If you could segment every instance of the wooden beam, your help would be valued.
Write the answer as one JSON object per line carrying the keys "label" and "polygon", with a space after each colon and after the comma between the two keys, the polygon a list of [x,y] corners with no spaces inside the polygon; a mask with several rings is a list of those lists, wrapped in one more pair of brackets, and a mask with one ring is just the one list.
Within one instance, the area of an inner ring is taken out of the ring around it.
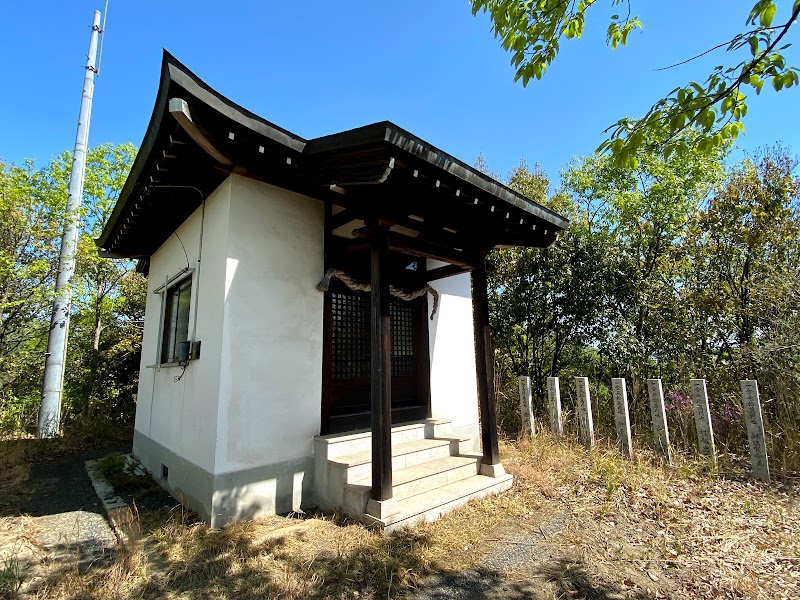
{"label": "wooden beam", "polygon": [[463,237],[459,237],[457,233],[452,229],[449,231],[443,227],[433,223],[427,219],[420,220],[414,219],[409,216],[405,216],[393,214],[386,214],[384,221],[394,225],[398,225],[419,233],[423,237],[436,239],[436,243],[449,247],[458,247],[462,243]]}
{"label": "wooden beam", "polygon": [[217,149],[206,133],[193,119],[190,112],[188,104],[185,100],[178,98],[173,98],[169,100],[169,111],[178,122],[187,134],[208,154],[217,161],[224,165],[230,166],[234,163]]}
{"label": "wooden beam", "polygon": [[430,270],[426,274],[426,279],[428,282],[444,278],[471,270],[468,268],[456,265],[447,265]]}
{"label": "wooden beam", "polygon": [[384,183],[392,172],[395,166],[395,158],[387,156],[377,156],[350,162],[343,162],[338,158],[322,165],[320,169],[320,180],[324,185],[332,184],[338,186],[376,185]]}
{"label": "wooden beam", "polygon": [[[323,342],[321,422],[320,434],[325,435],[330,433],[332,371],[333,340],[332,307],[332,293],[323,293]],[[325,221],[323,255],[323,268],[325,273],[331,267],[332,241],[332,236],[329,224],[332,217],[331,212],[332,207],[330,203],[325,203],[324,214]]]}
{"label": "wooden beam", "polygon": [[[494,239],[503,235],[505,230],[510,228],[509,219],[502,218],[506,213],[492,212],[489,204],[465,194],[461,189],[456,196],[454,187],[447,187],[444,179],[437,190],[431,183],[420,188],[420,183],[407,174],[393,178],[392,187],[381,192],[379,203],[375,201],[374,191],[359,190],[357,198],[364,210],[383,219],[391,220],[399,225],[420,233],[425,240],[456,248],[492,247],[500,243]],[[548,245],[533,239],[534,245]],[[521,225],[518,230],[524,234],[526,229]],[[507,245],[525,245],[511,243]]]}
{"label": "wooden beam", "polygon": [[349,205],[363,219],[375,218],[386,224],[395,224],[411,230],[447,246],[460,247],[462,243],[468,243],[463,236],[458,236],[459,223],[449,221],[447,215],[436,214],[435,219],[431,214],[431,205],[406,207],[408,195],[388,191],[380,195],[380,202],[376,202],[375,191],[361,189],[354,190],[349,200],[353,203]]}
{"label": "wooden beam", "polygon": [[342,226],[347,224],[359,218],[353,209],[345,208],[345,209],[333,215],[329,219],[329,223],[328,230],[331,231],[335,230]]}
{"label": "wooden beam", "polygon": [[485,258],[472,272],[472,295],[478,396],[481,426],[481,436],[483,456],[483,464],[490,465],[496,465],[500,463],[496,421],[493,358],[488,302]]}
{"label": "wooden beam", "polygon": [[351,255],[365,253],[370,250],[370,243],[353,243],[351,242],[345,246],[341,251],[343,255]]}
{"label": "wooden beam", "polygon": [[467,252],[431,242],[417,239],[394,232],[389,233],[389,245],[391,249],[409,254],[413,256],[417,256],[431,258],[462,267],[475,267],[483,258],[476,253]]}
{"label": "wooden beam", "polygon": [[387,270],[389,249],[387,228],[375,227],[371,247],[371,281],[370,304],[371,326],[371,418],[372,440],[372,480],[371,499],[382,502],[392,499],[391,398],[391,336],[389,282]]}

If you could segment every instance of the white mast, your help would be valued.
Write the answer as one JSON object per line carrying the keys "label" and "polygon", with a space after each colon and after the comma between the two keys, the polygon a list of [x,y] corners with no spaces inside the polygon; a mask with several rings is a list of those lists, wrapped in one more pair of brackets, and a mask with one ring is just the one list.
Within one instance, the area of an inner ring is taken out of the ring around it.
{"label": "white mast", "polygon": [[71,284],[74,273],[80,225],[80,211],[83,189],[90,120],[96,70],[95,64],[100,28],[101,11],[94,11],[80,110],[70,178],[64,230],[62,236],[53,308],[46,357],[42,398],[38,424],[38,438],[52,438],[59,434],[62,393],[72,294]]}

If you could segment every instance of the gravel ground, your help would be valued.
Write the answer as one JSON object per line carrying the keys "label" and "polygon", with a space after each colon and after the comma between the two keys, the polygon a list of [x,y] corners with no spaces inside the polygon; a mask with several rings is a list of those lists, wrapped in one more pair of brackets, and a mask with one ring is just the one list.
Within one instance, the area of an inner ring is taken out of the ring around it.
{"label": "gravel ground", "polygon": [[532,575],[530,571],[552,558],[550,550],[547,543],[551,536],[559,533],[570,521],[569,514],[561,513],[536,531],[528,531],[517,529],[498,530],[493,538],[486,541],[492,544],[491,548],[480,562],[480,570],[471,570],[456,574],[439,575],[428,578],[413,597],[416,600],[493,600],[507,599],[511,600],[537,598],[541,597],[541,587],[534,584],[538,582],[514,580],[506,576],[511,572],[527,571],[526,575],[530,578],[541,578],[541,574]]}
{"label": "gravel ground", "polygon": [[[117,541],[105,517],[105,512],[86,472],[84,464],[86,460],[100,457],[112,452],[126,449],[114,447],[87,451],[32,464],[26,492],[22,498],[0,498],[1,514],[7,517],[0,546],[7,554],[17,555],[29,568],[38,563],[52,567],[76,568],[83,572],[96,565],[106,563],[111,557]],[[21,532],[28,532],[23,536],[28,543],[20,544]]]}
{"label": "gravel ground", "polygon": [[555,535],[561,532],[572,519],[567,513],[560,513],[552,520],[534,531],[506,531],[493,541],[497,542],[492,550],[482,562],[483,567],[491,571],[513,571],[526,570],[533,564],[540,564],[550,556],[547,542]]}
{"label": "gravel ground", "polygon": [[42,546],[42,550],[47,554],[47,560],[65,563],[69,565],[77,563],[79,570],[84,572],[93,566],[104,564],[111,559],[117,540],[103,515],[80,510],[35,517],[35,525],[38,529],[37,540]]}
{"label": "gravel ground", "polygon": [[512,582],[506,580],[496,573],[475,571],[467,571],[457,575],[437,576],[430,578],[422,588],[413,596],[414,600],[517,600],[535,598],[531,589],[527,586]]}
{"label": "gravel ground", "polygon": [[36,463],[31,466],[30,481],[32,488],[30,495],[16,507],[18,513],[26,514],[35,517],[80,511],[104,515],[103,507],[85,470],[85,461],[105,456],[113,452],[126,452],[130,449],[122,446],[81,452],[45,462]]}

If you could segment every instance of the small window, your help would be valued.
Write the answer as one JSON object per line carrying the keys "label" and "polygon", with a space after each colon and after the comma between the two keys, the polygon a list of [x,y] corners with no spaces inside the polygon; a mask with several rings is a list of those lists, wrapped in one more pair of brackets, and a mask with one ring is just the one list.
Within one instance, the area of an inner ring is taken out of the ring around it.
{"label": "small window", "polygon": [[187,277],[168,289],[166,293],[161,356],[161,363],[174,363],[180,361],[180,346],[182,342],[188,341],[189,319],[191,297],[192,277]]}

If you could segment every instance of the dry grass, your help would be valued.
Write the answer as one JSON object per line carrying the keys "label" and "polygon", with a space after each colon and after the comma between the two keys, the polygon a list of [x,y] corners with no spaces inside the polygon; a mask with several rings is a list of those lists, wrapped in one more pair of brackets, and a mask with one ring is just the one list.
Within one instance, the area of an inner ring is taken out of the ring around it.
{"label": "dry grass", "polygon": [[[432,574],[486,569],[500,558],[505,561],[503,578],[523,597],[654,598],[800,598],[800,523],[795,490],[710,474],[706,463],[678,456],[675,469],[663,468],[655,456],[640,451],[632,461],[621,459],[613,448],[599,448],[590,452],[569,443],[555,443],[545,435],[534,441],[502,444],[505,467],[517,477],[513,488],[504,494],[474,502],[432,523],[386,537],[335,515],[319,515],[301,519],[269,518],[213,530],[182,515],[143,514],[141,535],[132,537],[111,565],[86,574],[64,569],[44,573],[37,588],[28,590],[29,597],[61,599],[94,598],[362,598],[395,598],[410,594]],[[515,550],[527,548],[531,552],[516,559]]]}
{"label": "dry grass", "polygon": [[554,495],[573,520],[559,541],[559,553],[591,566],[597,579],[610,583],[628,579],[634,587],[646,590],[654,597],[666,592],[666,597],[729,598],[800,598],[800,515],[797,503],[797,491],[786,484],[772,487],[748,480],[742,472],[738,477],[714,475],[707,461],[678,455],[673,469],[656,466],[659,458],[643,450],[631,461],[621,459],[613,448],[601,448],[588,452],[579,447],[540,440],[533,444],[519,444],[517,452],[511,452],[507,463],[521,481],[543,476],[535,474],[546,464],[555,486]]}
{"label": "dry grass", "polygon": [[9,495],[17,496],[24,491],[27,482],[29,477],[30,465],[30,460],[23,444],[14,443],[0,442],[0,489]]}

